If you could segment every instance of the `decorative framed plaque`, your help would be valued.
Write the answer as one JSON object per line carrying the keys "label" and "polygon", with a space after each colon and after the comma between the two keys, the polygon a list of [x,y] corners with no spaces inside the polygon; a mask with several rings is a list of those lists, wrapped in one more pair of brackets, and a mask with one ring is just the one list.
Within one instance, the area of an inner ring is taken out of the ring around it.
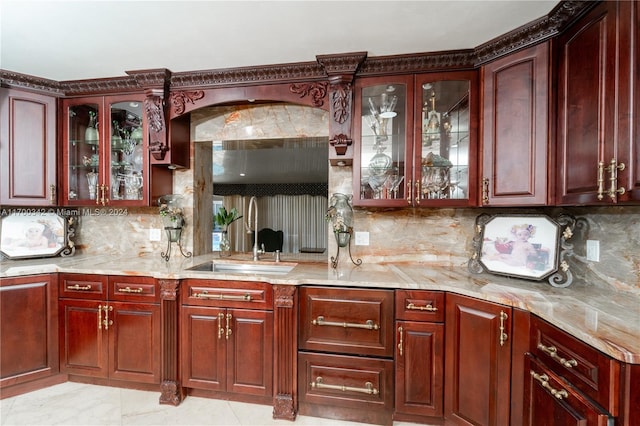
{"label": "decorative framed plaque", "polygon": [[482,214],[476,218],[475,231],[473,242],[473,253],[468,265],[470,271],[474,273],[487,272],[502,275],[533,280],[543,280],[548,279],[550,284],[556,287],[566,287],[572,283],[572,275],[565,257],[572,252],[573,246],[565,242],[573,235],[576,219],[568,215],[562,215],[556,219],[543,215],[494,215]]}
{"label": "decorative framed plaque", "polygon": [[72,256],[75,252],[75,246],[71,239],[75,234],[73,226],[76,218],[64,216],[53,212],[35,212],[25,208],[23,212],[17,211],[1,217],[0,234],[0,257],[10,259],[19,259],[64,256]]}

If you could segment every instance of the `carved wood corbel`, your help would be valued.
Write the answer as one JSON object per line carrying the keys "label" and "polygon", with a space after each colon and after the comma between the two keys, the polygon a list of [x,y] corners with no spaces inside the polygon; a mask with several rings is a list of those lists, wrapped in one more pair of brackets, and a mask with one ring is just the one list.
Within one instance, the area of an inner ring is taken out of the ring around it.
{"label": "carved wood corbel", "polygon": [[156,160],[163,160],[169,149],[167,138],[166,125],[164,107],[164,89],[149,89],[145,91],[146,97],[144,104],[147,121],[149,125],[149,151]]}
{"label": "carved wood corbel", "polygon": [[295,420],[297,412],[297,337],[298,333],[297,320],[297,287],[286,285],[274,285],[274,359],[273,369],[274,384],[273,419],[280,419]]}
{"label": "carved wood corbel", "polygon": [[352,140],[351,133],[353,118],[353,89],[352,84],[356,72],[367,56],[367,52],[356,52],[338,55],[317,55],[316,59],[324,69],[328,77],[331,103],[330,110],[331,121],[329,127],[331,137],[330,142],[333,149],[330,149],[329,158],[331,165],[343,166],[352,164],[353,158]]}
{"label": "carved wood corbel", "polygon": [[170,279],[160,279],[158,282],[160,288],[161,306],[160,304],[161,325],[162,329],[161,334],[161,394],[159,400],[160,404],[174,405],[175,406],[179,405],[184,398],[184,393],[181,385],[179,375],[178,334],[179,296],[180,284],[180,280]]}

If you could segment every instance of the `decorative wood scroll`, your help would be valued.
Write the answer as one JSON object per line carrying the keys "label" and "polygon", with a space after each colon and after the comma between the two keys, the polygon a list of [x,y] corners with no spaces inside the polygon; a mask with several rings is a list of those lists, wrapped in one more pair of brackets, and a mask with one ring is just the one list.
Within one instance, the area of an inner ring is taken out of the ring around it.
{"label": "decorative wood scroll", "polygon": [[290,92],[299,94],[301,98],[308,96],[312,98],[314,106],[319,107],[323,105],[327,92],[328,83],[324,82],[316,82],[312,83],[292,83],[290,86]]}
{"label": "decorative wood scroll", "polygon": [[204,98],[204,91],[199,90],[197,91],[186,91],[172,92],[170,95],[170,101],[173,108],[175,114],[179,115],[183,114],[186,108],[187,103],[195,104],[195,101]]}

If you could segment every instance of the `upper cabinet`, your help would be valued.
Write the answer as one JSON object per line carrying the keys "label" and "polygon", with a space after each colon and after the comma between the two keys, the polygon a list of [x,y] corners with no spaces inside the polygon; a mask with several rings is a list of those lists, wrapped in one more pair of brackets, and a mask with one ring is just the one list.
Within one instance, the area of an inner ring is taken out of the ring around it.
{"label": "upper cabinet", "polygon": [[354,137],[356,141],[354,152],[354,205],[367,206],[422,206],[426,207],[447,206],[467,206],[476,204],[476,196],[477,100],[477,72],[471,71],[424,74],[413,76],[404,76],[365,78],[356,81]]}
{"label": "upper cabinet", "polygon": [[547,42],[510,55],[483,66],[482,73],[483,106],[482,111],[482,139],[481,206],[547,205],[548,201],[549,139],[549,43]]}
{"label": "upper cabinet", "polygon": [[147,126],[143,113],[144,94],[135,95],[66,99],[62,102],[63,154],[63,205],[112,205],[133,206],[149,204],[149,156],[147,146]]}
{"label": "upper cabinet", "polygon": [[638,50],[638,3],[622,1],[617,2],[608,1],[601,3],[558,38],[557,47],[558,73],[557,150],[557,205],[589,204],[600,205],[640,200],[640,140],[638,134],[638,86],[640,80],[637,62]]}
{"label": "upper cabinet", "polygon": [[40,206],[53,205],[57,204],[56,167],[56,98],[17,89],[0,88],[0,204],[7,205]]}

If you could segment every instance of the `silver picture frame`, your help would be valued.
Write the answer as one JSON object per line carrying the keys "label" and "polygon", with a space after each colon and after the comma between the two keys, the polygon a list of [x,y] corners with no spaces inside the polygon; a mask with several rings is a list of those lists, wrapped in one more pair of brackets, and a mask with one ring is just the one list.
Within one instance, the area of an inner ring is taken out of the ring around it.
{"label": "silver picture frame", "polygon": [[63,257],[75,255],[75,245],[72,239],[75,234],[74,226],[76,217],[64,215],[53,212],[42,212],[27,209],[19,210],[0,216],[0,257],[4,259],[18,259],[41,258],[63,256]]}

